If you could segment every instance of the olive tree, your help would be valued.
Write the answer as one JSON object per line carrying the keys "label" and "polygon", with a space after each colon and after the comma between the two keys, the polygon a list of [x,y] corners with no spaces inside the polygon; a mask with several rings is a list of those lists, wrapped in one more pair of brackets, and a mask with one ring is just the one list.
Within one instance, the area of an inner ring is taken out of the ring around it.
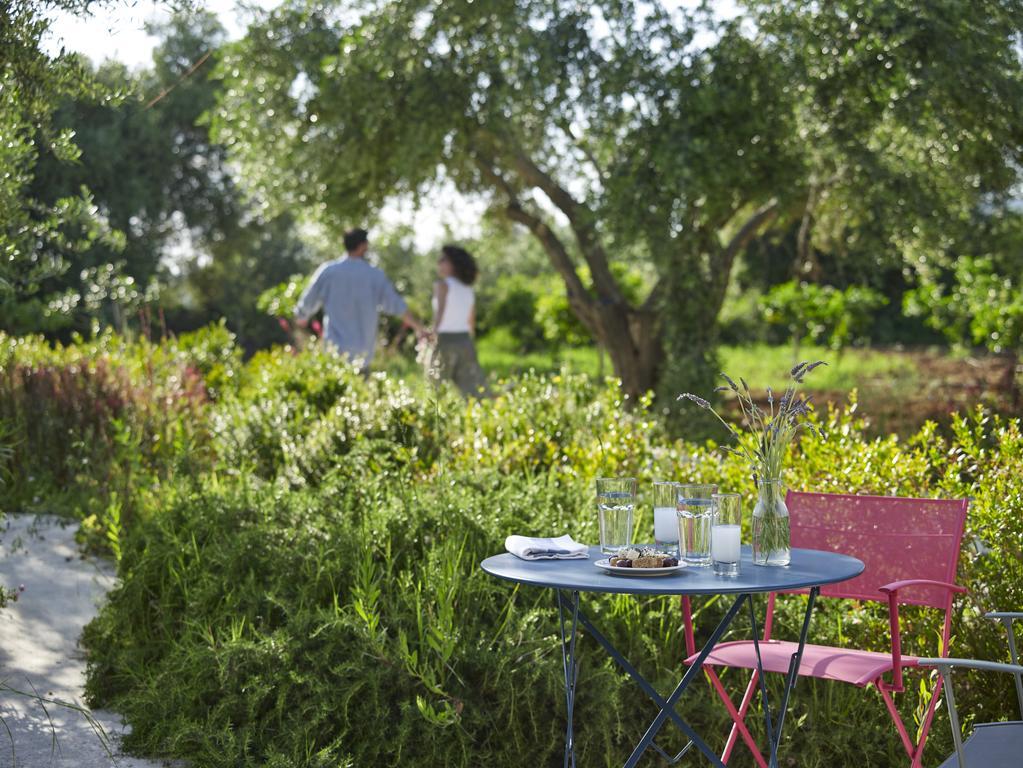
{"label": "olive tree", "polygon": [[[428,201],[431,186],[443,178],[465,193],[487,196],[492,212],[526,228],[541,245],[566,289],[571,308],[589,332],[606,348],[627,393],[638,394],[654,386],[668,359],[681,371],[703,371],[714,347],[716,321],[732,266],[744,245],[782,212],[787,189],[799,176],[781,70],[733,24],[718,28],[712,46],[696,46],[695,34],[713,23],[646,3],[509,0],[494,2],[404,0],[345,4],[288,4],[259,18],[225,55],[220,69],[226,85],[215,120],[216,136],[229,146],[253,194],[273,208],[301,210],[336,229],[373,214],[392,194],[413,193]],[[630,301],[611,264],[632,257],[654,262],[659,278],[641,301]]]}
{"label": "olive tree", "polygon": [[[526,228],[541,244],[581,323],[606,348],[627,393],[636,394],[660,382],[669,389],[696,386],[714,359],[718,315],[734,265],[748,243],[771,226],[796,228],[800,277],[815,274],[815,249],[914,273],[920,265],[945,260],[982,207],[1002,204],[1019,176],[1023,102],[1019,35],[1023,20],[1018,0],[952,1],[923,5],[905,0],[745,1],[737,18],[723,22],[702,9],[682,11],[657,2],[537,0],[375,0],[363,2],[291,3],[256,18],[245,38],[226,51],[220,70],[225,86],[215,118],[216,137],[227,144],[252,194],[270,208],[300,211],[333,229],[367,218],[394,194],[415,194],[425,200],[440,179],[488,200],[493,213]],[[611,267],[618,260],[641,260],[657,274],[649,293],[630,301]]]}
{"label": "olive tree", "polygon": [[834,0],[824,3],[807,0],[750,0],[746,4],[757,44],[775,49],[795,98],[796,121],[807,173],[801,188],[805,197],[797,241],[802,276],[816,272],[814,248],[826,250],[836,258],[854,257],[875,273],[889,266],[902,267],[911,284],[922,280],[966,252],[1001,247],[989,234],[978,244],[978,233],[992,231],[984,222],[1004,216],[1018,192],[1023,164],[1023,4],[1017,0],[948,0],[924,4],[907,0]]}

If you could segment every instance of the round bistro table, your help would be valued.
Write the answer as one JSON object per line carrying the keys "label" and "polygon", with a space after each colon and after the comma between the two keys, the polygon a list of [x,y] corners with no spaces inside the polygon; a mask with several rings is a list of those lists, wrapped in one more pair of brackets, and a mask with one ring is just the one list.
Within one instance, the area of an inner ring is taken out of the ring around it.
{"label": "round bistro table", "polygon": [[[657,705],[659,712],[631,754],[624,768],[634,768],[645,751],[652,747],[670,762],[676,762],[694,745],[716,766],[724,767],[724,763],[674,708],[686,689],[699,674],[706,659],[744,605],[748,605],[754,644],[759,662],[759,639],[753,601],[754,594],[807,589],[809,596],[796,652],[792,658],[777,715],[771,713],[762,668],[758,667],[770,752],[770,765],[775,768],[785,713],[804,649],[815,600],[822,585],[845,581],[862,573],[865,565],[858,559],[838,553],[794,548],[789,566],[754,566],[750,549],[743,546],[739,575],[718,577],[710,567],[688,567],[666,576],[613,575],[595,567],[594,562],[605,557],[598,547],[590,547],[588,559],[524,561],[509,553],[492,556],[480,564],[485,573],[512,582],[555,590],[559,615],[567,714],[564,766],[575,766],[573,715],[578,668],[576,649],[577,627],[581,625]],[[595,627],[579,606],[582,592],[629,594],[642,596],[687,595],[729,595],[735,599],[694,662],[668,697],[664,699]],[[671,758],[653,739],[669,718],[689,738],[689,744],[677,755]]]}

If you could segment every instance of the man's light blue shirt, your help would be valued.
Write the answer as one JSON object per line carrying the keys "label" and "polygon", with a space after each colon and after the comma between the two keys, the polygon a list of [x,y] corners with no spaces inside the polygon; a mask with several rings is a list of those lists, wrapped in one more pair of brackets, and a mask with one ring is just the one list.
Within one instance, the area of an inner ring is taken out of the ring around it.
{"label": "man's light blue shirt", "polygon": [[306,321],[322,308],[325,314],[324,337],[329,344],[353,360],[361,360],[363,366],[368,366],[374,356],[380,312],[398,317],[406,312],[407,305],[383,271],[371,265],[361,258],[345,257],[325,263],[317,270],[298,302],[295,316]]}

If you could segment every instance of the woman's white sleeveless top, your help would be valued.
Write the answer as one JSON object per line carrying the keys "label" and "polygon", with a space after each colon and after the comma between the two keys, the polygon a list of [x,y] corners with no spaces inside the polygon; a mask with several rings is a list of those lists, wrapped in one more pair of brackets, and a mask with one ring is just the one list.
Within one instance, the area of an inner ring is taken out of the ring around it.
{"label": "woman's white sleeveless top", "polygon": [[[455,277],[446,277],[445,281],[448,289],[443,314],[435,331],[439,333],[466,333],[470,331],[469,319],[475,300],[473,288],[463,283]],[[433,301],[435,313],[437,308],[437,299],[435,294]]]}

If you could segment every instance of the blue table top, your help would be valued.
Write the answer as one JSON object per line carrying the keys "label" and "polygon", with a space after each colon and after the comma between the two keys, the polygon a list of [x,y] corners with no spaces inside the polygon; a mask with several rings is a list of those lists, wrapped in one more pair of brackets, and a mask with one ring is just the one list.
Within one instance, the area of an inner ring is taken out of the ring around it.
{"label": "blue table top", "polygon": [[595,546],[589,548],[589,559],[525,561],[507,552],[484,559],[481,569],[495,577],[519,583],[550,588],[595,592],[646,595],[698,595],[759,593],[798,589],[844,581],[859,575],[865,568],[861,560],[839,553],[805,549],[793,549],[789,566],[754,566],[750,547],[743,547],[739,574],[735,576],[717,576],[711,567],[688,567],[666,576],[648,577],[609,574],[593,565],[596,561],[607,557]]}

